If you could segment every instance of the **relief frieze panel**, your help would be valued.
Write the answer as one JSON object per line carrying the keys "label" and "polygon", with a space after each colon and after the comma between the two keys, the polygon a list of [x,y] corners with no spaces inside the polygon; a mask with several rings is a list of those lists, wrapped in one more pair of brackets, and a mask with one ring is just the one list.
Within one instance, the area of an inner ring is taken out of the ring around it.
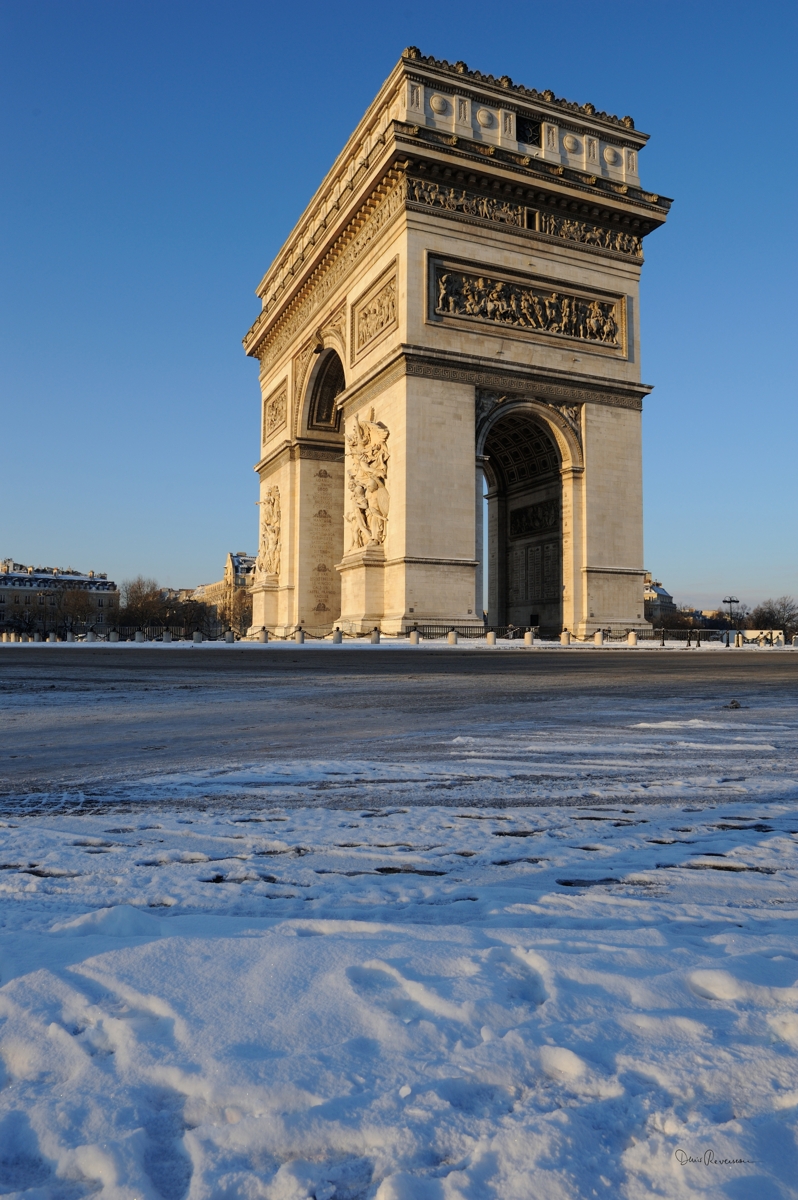
{"label": "relief frieze panel", "polygon": [[532,209],[528,210],[529,226],[544,234],[636,257],[642,257],[642,240],[639,236],[619,230],[604,227],[591,222]]}
{"label": "relief frieze panel", "polygon": [[522,205],[494,197],[488,197],[466,189],[442,185],[435,181],[410,178],[407,182],[407,198],[409,202],[475,217],[518,227],[523,227],[525,223],[525,209]]}
{"label": "relief frieze panel", "polygon": [[268,396],[263,402],[262,442],[264,443],[276,432],[286,424],[287,414],[287,381],[284,380],[279,387]]}
{"label": "relief frieze panel", "polygon": [[559,524],[559,501],[555,499],[548,499],[543,501],[515,509],[510,513],[509,532],[511,537],[526,536],[536,534],[557,528]]}
{"label": "relief frieze panel", "polygon": [[489,196],[461,187],[455,187],[429,179],[407,178],[406,183],[407,202],[412,205],[429,207],[442,212],[455,213],[520,229],[526,229],[601,249],[642,258],[642,237],[598,224],[536,209],[506,199]]}
{"label": "relief frieze panel", "polygon": [[357,313],[356,318],[356,346],[358,351],[362,350],[382,332],[396,323],[396,279],[394,275]]}
{"label": "relief frieze panel", "polygon": [[398,322],[397,303],[397,277],[394,259],[386,278],[385,274],[373,284],[366,294],[352,306],[351,354],[352,362],[373,343],[396,326]]}
{"label": "relief frieze panel", "polygon": [[623,315],[621,298],[604,299],[565,292],[534,282],[524,283],[478,272],[450,268],[440,263],[432,262],[433,316],[440,318],[453,318],[511,329],[582,341],[620,350],[623,340]]}

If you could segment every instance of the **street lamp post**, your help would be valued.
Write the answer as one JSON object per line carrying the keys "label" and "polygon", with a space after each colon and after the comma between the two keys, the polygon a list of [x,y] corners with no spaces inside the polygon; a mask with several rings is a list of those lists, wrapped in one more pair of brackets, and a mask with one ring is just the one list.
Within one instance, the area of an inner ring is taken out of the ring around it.
{"label": "street lamp post", "polygon": [[733,624],[733,606],[739,603],[738,598],[732,595],[730,595],[723,599],[723,604],[729,606],[729,618],[730,624]]}

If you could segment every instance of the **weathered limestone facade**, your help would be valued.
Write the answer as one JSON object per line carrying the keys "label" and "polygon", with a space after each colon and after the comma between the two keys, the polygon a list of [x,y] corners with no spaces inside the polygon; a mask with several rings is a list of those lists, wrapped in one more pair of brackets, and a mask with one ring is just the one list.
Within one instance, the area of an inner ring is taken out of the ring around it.
{"label": "weathered limestone facade", "polygon": [[[479,623],[486,603],[491,624],[529,624],[586,635],[599,628],[644,628],[641,463],[641,400],[651,390],[640,382],[638,289],[644,236],[664,223],[670,202],[641,188],[637,160],[648,138],[623,119],[428,57],[412,48],[404,53],[258,288],[263,310],[243,341],[247,354],[259,359],[262,396],[260,538],[252,627],[287,633],[295,628],[400,631],[415,623]],[[489,531],[488,597],[482,595],[483,498],[487,482]]]}

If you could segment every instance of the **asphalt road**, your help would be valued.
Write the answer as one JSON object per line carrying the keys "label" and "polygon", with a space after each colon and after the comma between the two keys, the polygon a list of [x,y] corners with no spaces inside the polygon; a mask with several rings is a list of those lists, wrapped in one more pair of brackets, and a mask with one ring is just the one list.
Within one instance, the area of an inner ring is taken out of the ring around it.
{"label": "asphalt road", "polygon": [[716,712],[734,700],[771,715],[798,703],[798,655],[788,651],[665,651],[432,649],[217,647],[191,649],[31,646],[0,647],[0,795],[15,795],[104,786],[167,772],[209,770],[228,764],[332,757],[396,761],[450,754],[453,732],[467,737],[493,732],[497,738],[534,727],[573,728],[627,722],[665,704],[688,713]]}

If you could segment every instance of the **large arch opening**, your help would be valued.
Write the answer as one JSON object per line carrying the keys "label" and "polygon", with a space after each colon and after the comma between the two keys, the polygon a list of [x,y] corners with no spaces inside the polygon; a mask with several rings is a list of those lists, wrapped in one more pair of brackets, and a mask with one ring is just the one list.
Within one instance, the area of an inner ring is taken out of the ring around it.
{"label": "large arch opening", "polygon": [[551,433],[529,413],[517,409],[500,416],[490,428],[484,442],[483,460],[487,487],[487,616],[491,625],[540,626],[543,635],[560,633],[563,619],[562,486],[561,454]]}

